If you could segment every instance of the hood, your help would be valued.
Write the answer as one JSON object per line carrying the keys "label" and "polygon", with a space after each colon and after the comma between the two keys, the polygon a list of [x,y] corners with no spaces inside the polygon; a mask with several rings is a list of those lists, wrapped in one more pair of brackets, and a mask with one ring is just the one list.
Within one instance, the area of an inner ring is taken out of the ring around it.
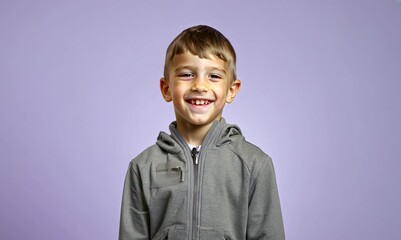
{"label": "hood", "polygon": [[[202,144],[202,147],[220,147],[225,144],[244,139],[241,132],[240,128],[236,125],[232,124],[227,124],[223,117],[220,121],[216,120],[211,127],[208,132]],[[176,128],[176,122],[172,122],[169,127],[171,134],[168,134],[164,132],[160,132],[156,142],[159,147],[165,151],[172,154],[178,154],[183,151],[183,149],[189,147],[185,141],[178,132]]]}

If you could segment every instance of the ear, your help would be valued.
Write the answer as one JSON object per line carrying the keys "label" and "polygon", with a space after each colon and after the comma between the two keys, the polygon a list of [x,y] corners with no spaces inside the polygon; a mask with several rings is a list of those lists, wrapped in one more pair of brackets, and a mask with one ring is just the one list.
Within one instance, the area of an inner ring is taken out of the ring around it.
{"label": "ear", "polygon": [[160,80],[160,88],[162,95],[166,102],[170,102],[172,101],[172,97],[170,93],[170,90],[169,85],[165,78],[163,76]]}
{"label": "ear", "polygon": [[234,80],[230,87],[229,87],[226,99],[226,103],[231,103],[233,102],[235,97],[239,91],[241,86],[241,81],[239,80]]}

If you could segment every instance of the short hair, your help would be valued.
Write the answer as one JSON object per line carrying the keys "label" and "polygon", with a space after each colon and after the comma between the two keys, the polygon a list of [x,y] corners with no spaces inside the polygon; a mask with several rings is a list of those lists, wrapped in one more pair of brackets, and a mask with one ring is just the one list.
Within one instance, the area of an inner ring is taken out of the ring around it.
{"label": "short hair", "polygon": [[236,54],[234,48],[225,36],[217,30],[209,26],[203,25],[197,25],[184,30],[171,42],[167,49],[164,68],[164,77],[168,82],[168,72],[171,64],[175,56],[183,53],[189,51],[190,53],[199,57],[209,59],[210,54],[222,60],[227,63],[229,70],[229,76],[231,81],[236,80]]}

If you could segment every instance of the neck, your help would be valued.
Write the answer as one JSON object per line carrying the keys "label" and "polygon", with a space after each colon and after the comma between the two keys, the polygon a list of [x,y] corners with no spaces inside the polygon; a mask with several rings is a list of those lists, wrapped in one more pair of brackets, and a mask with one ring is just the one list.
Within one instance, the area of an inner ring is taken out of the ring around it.
{"label": "neck", "polygon": [[210,123],[206,125],[195,125],[185,122],[186,123],[181,123],[177,121],[177,130],[187,143],[196,146],[201,145],[207,133],[213,124],[213,122]]}

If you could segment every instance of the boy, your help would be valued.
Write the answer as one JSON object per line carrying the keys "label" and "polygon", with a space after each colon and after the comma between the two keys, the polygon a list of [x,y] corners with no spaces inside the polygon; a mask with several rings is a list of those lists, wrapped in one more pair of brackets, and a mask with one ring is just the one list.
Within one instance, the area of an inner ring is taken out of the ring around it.
{"label": "boy", "polygon": [[257,147],[247,142],[236,125],[227,124],[221,116],[225,103],[231,103],[240,89],[241,82],[236,79],[236,56],[232,45],[219,31],[207,26],[196,26],[185,30],[174,39],[167,49],[165,63],[164,76],[160,81],[161,93],[166,102],[173,102],[176,119],[169,127],[171,134],[160,133],[156,144],[147,149],[131,161],[126,177],[123,196],[119,240],[138,239],[208,240],[221,239],[239,240],[250,239],[284,239],[284,233],[280,205],[273,166],[270,158]]}

